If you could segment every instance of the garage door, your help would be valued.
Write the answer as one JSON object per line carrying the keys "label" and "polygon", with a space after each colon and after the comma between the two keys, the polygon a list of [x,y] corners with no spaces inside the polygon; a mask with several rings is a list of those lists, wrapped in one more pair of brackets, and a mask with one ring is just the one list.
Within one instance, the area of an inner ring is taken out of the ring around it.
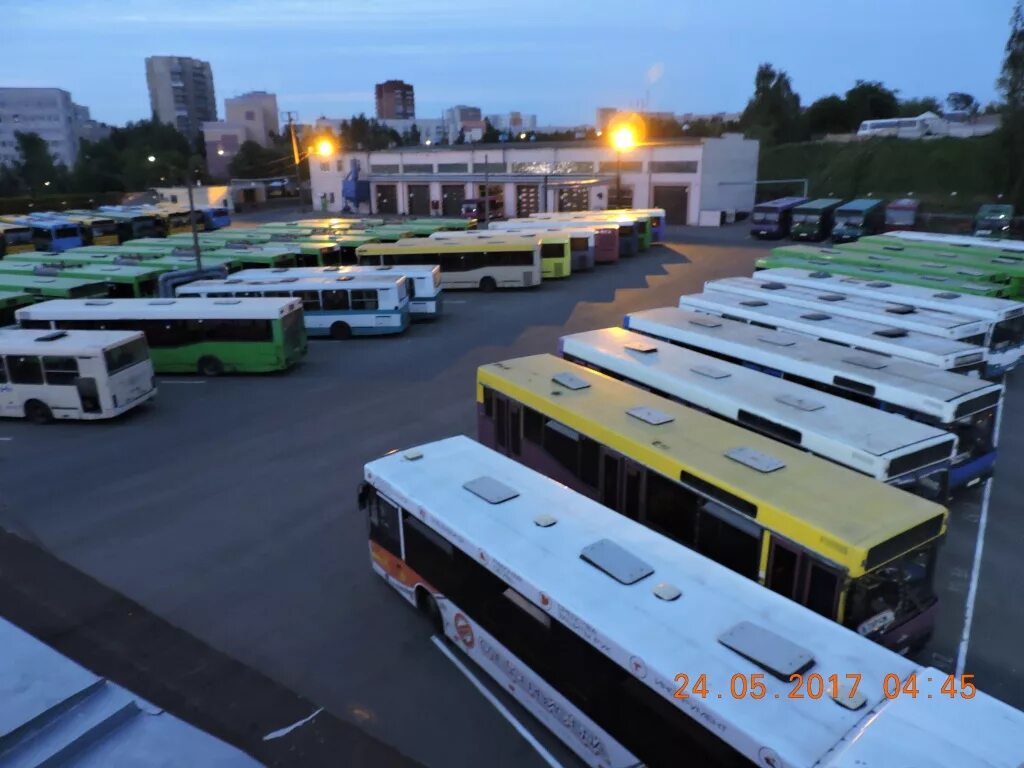
{"label": "garage door", "polygon": [[585,211],[589,209],[589,187],[576,187],[560,188],[558,194],[558,210],[562,212]]}
{"label": "garage door", "polygon": [[410,216],[430,216],[430,204],[429,185],[423,184],[408,184],[408,204],[407,209]]}
{"label": "garage door", "polygon": [[462,205],[465,199],[465,186],[461,184],[459,185],[442,185],[442,211],[444,216],[449,217],[461,217]]}
{"label": "garage door", "polygon": [[685,184],[675,186],[655,186],[653,192],[654,203],[653,207],[665,209],[666,214],[666,224],[673,225],[687,225],[688,193],[688,188]]}
{"label": "garage door", "polygon": [[533,213],[539,212],[539,189],[538,185],[516,185],[516,217],[527,217]]}
{"label": "garage door", "polygon": [[390,184],[376,184],[376,212],[380,214],[397,214],[397,190],[396,185]]}

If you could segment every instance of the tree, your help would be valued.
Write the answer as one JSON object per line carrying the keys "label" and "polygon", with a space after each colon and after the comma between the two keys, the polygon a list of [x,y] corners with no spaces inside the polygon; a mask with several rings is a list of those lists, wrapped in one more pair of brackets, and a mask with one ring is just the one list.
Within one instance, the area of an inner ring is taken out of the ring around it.
{"label": "tree", "polygon": [[480,141],[483,143],[498,143],[501,139],[501,134],[493,125],[488,118],[484,118],[484,130]]}
{"label": "tree", "polygon": [[857,80],[853,88],[846,92],[845,99],[850,116],[851,126],[855,128],[866,120],[890,118],[898,116],[899,106],[896,91],[886,88],[881,82]]}
{"label": "tree", "polygon": [[459,131],[453,144],[460,145],[465,144],[466,142],[465,129],[460,127]]}
{"label": "tree", "polygon": [[414,122],[409,129],[407,144],[412,146],[419,145],[421,141],[421,134],[417,125]]}
{"label": "tree", "polygon": [[966,112],[972,117],[978,114],[981,107],[973,95],[962,92],[950,92],[946,98],[946,102],[950,110],[956,112]]}
{"label": "tree", "polygon": [[782,143],[799,139],[800,127],[800,96],[793,91],[789,76],[783,70],[776,71],[771,64],[765,63],[759,66],[755,76],[755,90],[744,111],[740,122],[742,127],[748,134],[762,139],[767,143]]}
{"label": "tree", "polygon": [[15,135],[20,161],[14,165],[14,172],[23,187],[31,194],[41,194],[44,190],[55,192],[67,190],[67,169],[61,164],[56,163],[48,148],[47,142],[37,134],[16,131]]}
{"label": "tree", "polygon": [[247,140],[240,147],[237,153],[231,159],[228,166],[229,173],[235,178],[264,178],[282,174],[288,168],[275,168],[274,164],[280,157],[279,153],[268,150],[255,141]]}
{"label": "tree", "polygon": [[682,126],[676,119],[652,117],[645,119],[645,134],[647,139],[665,139],[681,137],[687,135]]}
{"label": "tree", "polygon": [[913,98],[899,101],[898,108],[898,116],[903,117],[916,117],[926,112],[932,112],[936,114],[942,114],[941,106],[938,100],[932,97],[923,97],[921,98]]}
{"label": "tree", "polygon": [[816,100],[808,107],[804,114],[806,133],[812,137],[818,137],[830,133],[848,133],[856,127],[852,125],[847,105],[844,99],[837,95],[833,94]]}
{"label": "tree", "polygon": [[1009,175],[1008,184],[1011,200],[1019,207],[1024,207],[1024,0],[1017,0],[1011,19],[1011,29],[1005,48],[1005,56],[998,85],[1003,95],[1005,104],[1002,117],[1001,136],[1006,154],[1006,167]]}

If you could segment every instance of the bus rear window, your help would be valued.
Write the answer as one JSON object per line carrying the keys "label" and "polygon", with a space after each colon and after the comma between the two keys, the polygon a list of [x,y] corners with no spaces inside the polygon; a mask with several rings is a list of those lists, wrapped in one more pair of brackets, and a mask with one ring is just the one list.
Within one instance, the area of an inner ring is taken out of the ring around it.
{"label": "bus rear window", "polygon": [[104,351],[104,356],[109,376],[115,374],[130,367],[149,359],[149,351],[146,341],[140,338]]}
{"label": "bus rear window", "polygon": [[585,238],[571,238],[570,242],[572,251],[576,252],[588,250],[588,240]]}
{"label": "bus rear window", "polygon": [[560,258],[564,256],[564,246],[556,243],[541,244],[541,252],[542,258]]}
{"label": "bus rear window", "polygon": [[75,227],[65,226],[56,228],[55,237],[58,238],[71,238],[79,236],[79,230]]}

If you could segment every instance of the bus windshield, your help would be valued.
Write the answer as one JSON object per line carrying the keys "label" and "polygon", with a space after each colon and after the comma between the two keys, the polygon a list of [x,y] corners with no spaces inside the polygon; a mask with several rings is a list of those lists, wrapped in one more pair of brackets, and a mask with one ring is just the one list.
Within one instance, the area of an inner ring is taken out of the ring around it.
{"label": "bus windshield", "polygon": [[815,224],[819,222],[820,218],[817,214],[803,213],[805,214],[794,214],[792,218],[793,223],[800,223]]}
{"label": "bus windshield", "polygon": [[1021,345],[1024,340],[1024,315],[996,323],[993,329],[991,344],[993,350],[1000,350],[1008,347]]}
{"label": "bus windshield", "polygon": [[887,212],[887,224],[893,226],[910,226],[914,225],[916,218],[916,214],[914,210],[910,209],[889,209]]}
{"label": "bus windshield", "polygon": [[937,549],[935,542],[908,553],[856,580],[850,588],[850,610],[845,623],[863,635],[868,636],[884,630],[890,624],[919,613],[937,600],[932,585]]}
{"label": "bus windshield", "polygon": [[752,215],[752,221],[758,223],[774,223],[779,221],[779,214],[775,212],[757,211],[755,210]]}
{"label": "bus windshield", "polygon": [[144,338],[139,338],[103,351],[104,353],[108,374],[113,375],[139,363],[143,362],[149,358],[149,352],[147,344]]}
{"label": "bus windshield", "polygon": [[854,213],[838,214],[835,222],[839,226],[859,227],[863,225],[863,215]]}

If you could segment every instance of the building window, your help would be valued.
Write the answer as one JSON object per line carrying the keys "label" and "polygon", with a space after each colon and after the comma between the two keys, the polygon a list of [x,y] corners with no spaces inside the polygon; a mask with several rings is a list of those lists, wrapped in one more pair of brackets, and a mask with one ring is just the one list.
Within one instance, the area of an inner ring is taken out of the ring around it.
{"label": "building window", "polygon": [[339,159],[336,162],[336,169],[339,173],[343,172],[343,160]]}
{"label": "building window", "polygon": [[618,168],[623,172],[642,172],[642,161],[631,161],[623,159],[620,164],[615,160],[599,162],[599,172],[604,173],[616,173]]}
{"label": "building window", "polygon": [[651,173],[696,173],[698,166],[697,161],[650,161],[649,168]]}
{"label": "building window", "polygon": [[321,162],[320,165],[320,170],[323,172],[328,172],[330,169],[330,164],[326,162]]}
{"label": "building window", "polygon": [[329,201],[332,205],[335,201],[335,194],[336,193],[333,192],[329,193]]}
{"label": "building window", "polygon": [[397,164],[370,164],[370,172],[378,174],[396,174],[400,172],[400,166]]}
{"label": "building window", "polygon": [[256,120],[255,119],[255,112],[248,109],[245,113],[245,120],[250,121]]}
{"label": "building window", "polygon": [[438,173],[468,173],[468,163],[438,163]]}
{"label": "building window", "polygon": [[410,163],[402,165],[402,173],[425,173],[429,174],[434,172],[433,168],[433,164],[429,163],[416,164]]}
{"label": "building window", "polygon": [[473,163],[473,173],[506,173],[506,163],[497,162],[499,163],[492,162],[488,163]]}

